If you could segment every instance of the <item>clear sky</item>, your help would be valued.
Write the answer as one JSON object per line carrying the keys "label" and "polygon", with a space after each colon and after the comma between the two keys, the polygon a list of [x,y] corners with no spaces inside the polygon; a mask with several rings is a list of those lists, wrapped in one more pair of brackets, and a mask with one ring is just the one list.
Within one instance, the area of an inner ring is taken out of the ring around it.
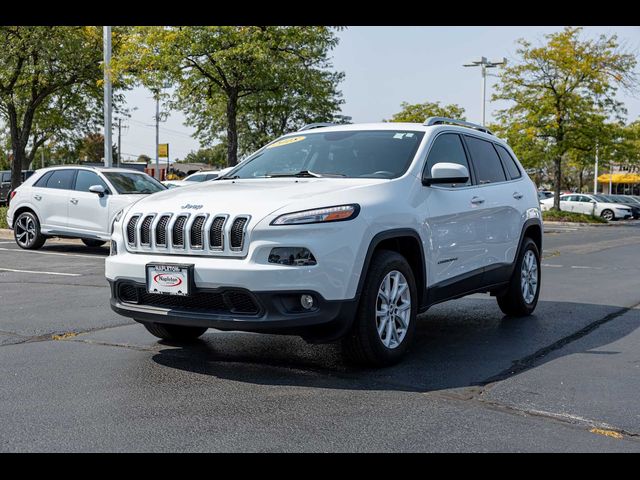
{"label": "clear sky", "polygon": [[[468,121],[481,121],[481,78],[479,68],[465,68],[461,65],[484,55],[490,59],[506,57],[509,62],[515,60],[516,40],[522,38],[535,42],[543,39],[544,34],[559,31],[563,27],[365,27],[349,27],[339,33],[340,43],[333,52],[334,69],[346,72],[346,76],[341,86],[345,101],[341,113],[351,116],[354,122],[373,122],[388,118],[398,110],[402,101],[413,103],[436,101],[455,103],[465,108]],[[155,104],[149,91],[139,88],[127,93],[127,104],[130,109],[137,107],[130,120],[123,121],[122,149],[124,158],[135,157],[142,153],[153,157],[155,134],[153,123]],[[184,125],[184,116],[179,112],[172,112],[167,121],[161,124],[160,143],[170,143],[170,159],[183,158],[188,152],[199,148],[199,142],[190,137],[192,130]],[[602,34],[617,34],[621,42],[636,55],[640,55],[640,27],[593,27],[585,27],[584,35],[592,37]],[[621,92],[620,99],[626,104],[629,120],[640,118],[640,94],[634,98]],[[487,102],[487,122],[491,121],[493,111],[502,106],[494,102]],[[489,77],[487,84],[487,98],[496,79]]]}

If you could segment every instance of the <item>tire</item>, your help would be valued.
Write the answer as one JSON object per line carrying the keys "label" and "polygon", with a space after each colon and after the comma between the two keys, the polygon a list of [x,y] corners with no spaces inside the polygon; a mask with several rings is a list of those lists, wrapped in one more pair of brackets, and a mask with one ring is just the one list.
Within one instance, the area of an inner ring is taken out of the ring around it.
{"label": "tire", "polygon": [[24,211],[16,219],[14,223],[14,238],[19,247],[29,250],[35,250],[41,248],[44,244],[47,238],[41,233],[39,220],[35,214],[29,211]]}
{"label": "tire", "polygon": [[177,325],[161,324],[145,322],[139,322],[153,335],[161,339],[182,342],[186,342],[194,340],[204,334],[207,328],[201,327],[194,327]]}
{"label": "tire", "polygon": [[[526,236],[523,242],[507,291],[503,294],[496,297],[499,306],[503,313],[510,316],[522,317],[530,315],[535,310],[539,296],[541,281],[540,256],[538,248],[534,241]],[[530,278],[535,274],[535,291],[532,296],[530,289],[525,297],[524,286],[522,285],[524,272],[523,269],[527,270],[526,274]],[[534,264],[524,262],[531,262],[531,255],[533,255]]]}
{"label": "tire", "polygon": [[601,212],[600,216],[608,221],[610,221],[615,220],[615,216],[613,211],[609,209],[606,209]]}
{"label": "tire", "polygon": [[[416,283],[411,267],[403,256],[395,252],[380,249],[373,257],[366,275],[357,312],[351,329],[341,341],[342,353],[347,362],[365,366],[381,367],[395,364],[405,355],[413,340],[415,333],[418,302]],[[396,315],[379,317],[375,312],[384,310],[385,302],[382,288],[390,288],[394,292],[394,285],[407,285],[402,293],[395,296],[390,305]],[[377,332],[379,327],[383,327],[381,335]],[[393,318],[393,324],[389,323],[389,318]],[[390,283],[384,283],[388,277]]]}
{"label": "tire", "polygon": [[86,239],[84,238],[80,240],[88,247],[98,247],[102,246],[106,243],[105,241],[90,239]]}

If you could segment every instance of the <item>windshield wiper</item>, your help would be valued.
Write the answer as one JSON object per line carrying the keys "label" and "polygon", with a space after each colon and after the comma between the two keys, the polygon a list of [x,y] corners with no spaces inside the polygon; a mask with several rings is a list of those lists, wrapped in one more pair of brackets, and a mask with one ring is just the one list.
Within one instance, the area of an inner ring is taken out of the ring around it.
{"label": "windshield wiper", "polygon": [[340,174],[327,173],[325,174],[320,174],[307,170],[303,170],[296,173],[272,173],[265,176],[268,177],[275,178],[282,177],[286,177],[309,178],[336,177],[343,177],[346,175]]}
{"label": "windshield wiper", "polygon": [[241,177],[238,175],[230,176],[224,175],[219,177],[217,177],[216,179],[212,179],[215,181],[216,180],[235,179],[239,179]]}

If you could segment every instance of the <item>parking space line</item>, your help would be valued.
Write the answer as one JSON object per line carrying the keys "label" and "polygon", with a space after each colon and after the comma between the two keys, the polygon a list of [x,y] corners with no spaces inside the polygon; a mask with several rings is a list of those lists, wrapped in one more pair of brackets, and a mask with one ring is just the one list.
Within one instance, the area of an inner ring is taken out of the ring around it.
{"label": "parking space line", "polygon": [[550,264],[541,264],[541,266],[546,267],[562,268],[563,266],[564,265]]}
{"label": "parking space line", "polygon": [[46,275],[69,276],[75,277],[82,276],[82,274],[70,273],[55,272],[41,271],[37,271],[23,270],[4,268],[0,268],[0,271],[3,271],[17,273],[40,274]]}
{"label": "parking space line", "polygon": [[0,247],[0,251],[6,251],[26,253],[32,253],[44,255],[70,256],[85,258],[96,259],[104,260],[105,256],[97,256],[80,254],[76,254],[57,252],[49,252],[29,250],[19,249],[15,249]]}

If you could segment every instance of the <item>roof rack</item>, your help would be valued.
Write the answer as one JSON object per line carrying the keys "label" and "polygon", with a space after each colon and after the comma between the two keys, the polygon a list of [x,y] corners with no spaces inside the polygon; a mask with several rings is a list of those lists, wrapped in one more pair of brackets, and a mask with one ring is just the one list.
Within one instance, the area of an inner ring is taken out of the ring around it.
{"label": "roof rack", "polygon": [[321,122],[319,123],[313,123],[305,125],[297,131],[299,132],[312,129],[326,127],[335,126],[338,124],[334,123]]}
{"label": "roof rack", "polygon": [[443,117],[430,117],[422,124],[426,126],[430,126],[440,124],[450,124],[454,125],[461,126],[473,129],[492,135],[495,135],[489,129],[483,126],[476,124],[460,120]]}

